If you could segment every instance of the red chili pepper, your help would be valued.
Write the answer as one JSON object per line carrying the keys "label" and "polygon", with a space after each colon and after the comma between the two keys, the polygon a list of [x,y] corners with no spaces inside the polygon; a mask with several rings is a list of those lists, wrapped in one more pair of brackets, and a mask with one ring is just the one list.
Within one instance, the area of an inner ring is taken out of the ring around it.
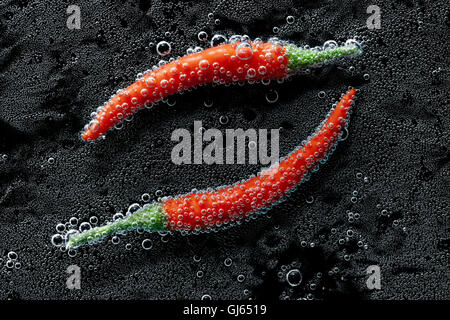
{"label": "red chili pepper", "polygon": [[303,49],[287,43],[281,42],[241,42],[216,46],[193,54],[187,55],[162,66],[146,74],[128,87],[112,97],[98,112],[95,117],[85,128],[82,139],[86,141],[94,140],[103,135],[110,129],[138,110],[149,104],[153,103],[181,91],[207,83],[226,83],[250,80],[255,81],[285,78],[291,73],[307,67],[317,66],[335,59],[360,53],[359,44],[353,41],[348,41],[345,45],[341,46],[327,44],[323,49]]}
{"label": "red chili pepper", "polygon": [[275,166],[248,180],[211,191],[197,192],[168,199],[162,202],[146,206],[118,221],[81,233],[72,233],[67,242],[66,246],[71,247],[98,240],[106,236],[117,232],[139,228],[154,231],[178,230],[183,231],[205,231],[236,223],[256,213],[264,212],[279,201],[308,177],[310,173],[318,168],[319,163],[324,163],[335,147],[348,123],[352,104],[356,93],[356,89],[350,89],[343,97],[310,139]]}

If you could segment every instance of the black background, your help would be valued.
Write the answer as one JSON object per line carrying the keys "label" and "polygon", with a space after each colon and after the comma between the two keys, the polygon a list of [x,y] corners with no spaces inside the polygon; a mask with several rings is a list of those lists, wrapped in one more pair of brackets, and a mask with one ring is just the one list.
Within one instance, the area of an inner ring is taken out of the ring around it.
{"label": "black background", "polygon": [[[0,299],[200,299],[206,294],[215,299],[331,299],[336,297],[370,299],[449,299],[448,267],[449,249],[448,229],[450,157],[449,144],[449,6],[447,1],[153,1],[43,1],[9,0],[0,2]],[[129,233],[115,246],[109,240],[99,245],[78,249],[74,258],[49,243],[57,224],[76,216],[81,223],[96,215],[103,224],[116,212],[126,210],[129,205],[141,201],[141,194],[148,192],[154,201],[158,189],[166,196],[189,192],[194,187],[199,189],[233,183],[258,172],[258,165],[175,165],[170,161],[171,133],[175,128],[192,128],[194,120],[202,120],[204,128],[281,128],[280,155],[285,155],[310,134],[349,85],[360,89],[346,141],[342,141],[329,161],[287,200],[262,218],[222,232],[192,236]],[[79,133],[91,113],[113,93],[134,81],[136,75],[160,61],[154,45],[163,39],[173,44],[171,57],[184,55],[188,47],[209,45],[196,39],[199,31],[207,31],[210,40],[214,34],[248,34],[251,38],[276,36],[300,44],[319,45],[328,40],[342,41],[355,36],[365,41],[364,55],[303,75],[299,75],[282,84],[200,88],[175,97],[175,106],[160,105],[138,113],[120,130],[109,132],[104,141],[88,144],[79,141]],[[383,289],[371,291],[366,287],[366,267],[380,265]],[[67,267],[73,263],[81,267],[81,290],[66,289]],[[373,3],[381,7],[381,30],[368,30],[366,8]],[[81,7],[81,30],[68,30],[66,8],[73,4]],[[304,276],[300,286],[291,288],[285,280],[288,270],[298,267]],[[8,251],[17,252],[21,269],[8,269],[5,265]],[[269,89],[277,90],[280,99],[272,105],[264,98]],[[153,248],[145,252],[140,244],[145,237],[153,240]],[[348,221],[348,212],[361,214],[355,222]],[[287,24],[286,16],[295,16],[295,24]],[[227,116],[230,121],[222,126],[219,117]],[[206,99],[214,102],[210,109],[203,106]],[[224,266],[225,258],[232,258],[232,266]],[[237,280],[238,275],[245,275],[243,283]],[[318,96],[320,91],[326,92],[325,99]],[[350,201],[356,189],[356,202]],[[357,246],[360,240],[367,248]]]}

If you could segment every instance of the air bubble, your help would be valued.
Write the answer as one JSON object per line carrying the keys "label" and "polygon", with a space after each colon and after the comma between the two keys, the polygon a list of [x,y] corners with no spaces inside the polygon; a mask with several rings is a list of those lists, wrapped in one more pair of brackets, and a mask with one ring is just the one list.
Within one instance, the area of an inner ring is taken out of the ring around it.
{"label": "air bubble", "polygon": [[326,41],[323,45],[323,50],[336,49],[338,47],[338,43],[336,41],[332,40],[330,40]]}
{"label": "air bubble", "polygon": [[51,241],[51,242],[54,246],[59,247],[63,245],[64,241],[64,239],[62,235],[60,234],[56,234],[52,236]]}
{"label": "air bubble", "polygon": [[113,221],[117,221],[123,219],[124,217],[124,215],[120,212],[119,212],[113,215]]}
{"label": "air bubble", "polygon": [[223,44],[227,42],[227,38],[224,36],[220,34],[217,34],[213,36],[210,43],[212,47]]}
{"label": "air bubble", "polygon": [[212,107],[213,103],[213,100],[211,99],[206,99],[204,102],[204,106],[208,108],[211,107]]}
{"label": "air bubble", "polygon": [[202,70],[207,70],[209,68],[209,64],[210,65],[208,60],[204,59],[200,61],[199,64],[199,68]]}
{"label": "air bubble", "polygon": [[299,285],[302,281],[302,275],[299,269],[291,269],[286,275],[286,279],[289,285],[293,287],[295,287]]}
{"label": "air bubble", "polygon": [[75,217],[71,217],[69,220],[70,225],[74,226],[78,224],[78,218]]}
{"label": "air bubble", "polygon": [[116,245],[120,242],[120,238],[117,236],[113,236],[111,240],[112,243]]}
{"label": "air bubble", "polygon": [[156,49],[157,53],[161,56],[165,56],[171,53],[171,48],[170,44],[166,41],[162,41],[157,44]]}
{"label": "air bubble", "polygon": [[228,123],[229,121],[229,120],[228,116],[220,116],[219,121],[220,124],[224,125]]}
{"label": "air bubble", "polygon": [[236,48],[236,56],[241,60],[249,60],[253,55],[253,49],[252,45],[248,42],[242,42],[238,44]]}
{"label": "air bubble", "polygon": [[150,250],[152,248],[153,244],[153,242],[149,239],[144,239],[142,242],[142,246],[144,250]]}
{"label": "air bubble", "polygon": [[93,216],[89,218],[89,222],[94,225],[98,223],[98,218],[95,216]]}
{"label": "air bubble", "polygon": [[69,249],[67,252],[70,257],[75,257],[77,253],[77,251],[73,249]]}
{"label": "air bubble", "polygon": [[199,32],[197,36],[199,40],[204,42],[205,41],[208,39],[208,34],[204,31],[200,31],[202,32]]}
{"label": "air bubble", "polygon": [[61,233],[65,231],[65,225],[61,223],[60,223],[56,225],[56,231]]}
{"label": "air bubble", "polygon": [[66,242],[70,241],[70,239],[79,234],[78,230],[74,229],[69,230],[66,234],[65,237]]}
{"label": "air bubble", "polygon": [[98,131],[100,127],[100,124],[98,120],[94,120],[90,121],[88,126],[89,130],[90,131],[94,133]]}
{"label": "air bubble", "polygon": [[79,228],[80,232],[85,232],[91,229],[91,225],[87,222],[84,222],[80,224]]}
{"label": "air bubble", "polygon": [[141,209],[141,207],[138,203],[134,203],[130,205],[127,211],[127,215],[129,212],[129,214],[133,214],[134,213],[140,209]]}
{"label": "air bubble", "polygon": [[266,97],[266,101],[270,103],[274,103],[278,101],[278,92],[276,90],[272,89],[268,91],[265,96]]}
{"label": "air bubble", "polygon": [[17,253],[13,251],[10,251],[7,255],[9,260],[15,261],[18,257]]}
{"label": "air bubble", "polygon": [[314,202],[314,197],[312,196],[308,196],[306,199],[306,203],[311,204]]}

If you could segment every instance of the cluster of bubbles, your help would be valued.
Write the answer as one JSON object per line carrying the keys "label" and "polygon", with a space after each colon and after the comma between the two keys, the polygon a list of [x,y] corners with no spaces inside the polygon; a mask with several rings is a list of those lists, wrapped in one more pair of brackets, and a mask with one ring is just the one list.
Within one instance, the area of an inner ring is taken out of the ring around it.
{"label": "cluster of bubbles", "polygon": [[[88,221],[83,222],[78,225],[79,221],[77,217],[71,217],[68,222],[56,224],[56,231],[58,232],[51,237],[51,242],[54,246],[59,248],[63,251],[66,251],[66,246],[72,238],[82,235],[91,231],[97,230],[99,219],[95,216],[91,216]],[[118,212],[113,215],[111,221],[107,222],[107,225],[111,225],[115,223],[125,221],[139,211],[151,205],[146,203],[143,207],[137,203],[133,203],[128,208],[126,213]],[[149,250],[153,248],[153,240],[146,238],[141,241],[141,247],[145,250]],[[120,239],[119,235],[124,235],[127,230],[118,230],[116,235],[112,236],[111,243],[116,245],[120,243]],[[91,245],[103,240],[104,236],[94,235],[86,242]],[[68,251],[69,256],[76,256],[76,250],[71,247]],[[160,232],[161,238],[162,241],[167,242],[166,236],[168,232]],[[136,230],[140,235],[147,229],[143,228],[140,228],[136,226]],[[146,193],[141,197],[149,202],[150,199],[150,195]],[[154,193],[160,198],[163,194],[162,190],[158,190]],[[125,246],[126,250],[131,250],[132,246],[129,242]],[[150,215],[143,218],[151,219]]]}
{"label": "cluster of bubbles", "polygon": [[21,262],[18,261],[18,255],[17,253],[13,251],[9,251],[7,254],[5,263],[5,267],[9,270],[16,269],[20,269],[22,266]]}
{"label": "cluster of bubbles", "polygon": [[[51,237],[51,241],[52,245],[61,249],[61,251],[66,251],[65,246],[70,239],[74,236],[79,235],[79,234],[90,230],[98,224],[99,220],[97,216],[91,216],[88,221],[83,222],[78,225],[79,221],[77,217],[71,217],[68,222],[64,223],[58,223],[56,226],[56,231],[58,232]],[[72,249],[67,253],[70,255],[75,255],[75,251]]]}

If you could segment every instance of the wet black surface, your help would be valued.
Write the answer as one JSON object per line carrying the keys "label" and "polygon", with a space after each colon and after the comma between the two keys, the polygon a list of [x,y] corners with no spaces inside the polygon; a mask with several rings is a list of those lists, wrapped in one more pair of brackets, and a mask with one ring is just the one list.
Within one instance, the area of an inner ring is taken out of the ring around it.
{"label": "wet black surface", "polygon": [[[370,299],[448,299],[450,150],[449,85],[449,6],[447,1],[384,1],[381,7],[381,30],[366,29],[367,9],[372,1],[211,1],[101,1],[7,1],[0,2],[0,299],[199,299],[208,294],[213,299],[328,299],[339,297]],[[172,130],[192,127],[194,120],[201,120],[205,128],[281,128],[280,153],[285,155],[310,134],[349,85],[360,89],[347,137],[325,165],[283,203],[256,220],[228,230],[196,236],[145,234],[134,233],[121,236],[117,246],[108,241],[96,246],[79,248],[73,258],[50,243],[56,225],[77,216],[79,223],[97,215],[100,225],[135,202],[142,204],[141,195],[148,192],[155,201],[158,189],[166,196],[232,183],[256,173],[260,167],[248,165],[173,165],[170,159]],[[161,39],[172,43],[172,54],[164,58],[184,55],[188,47],[209,46],[196,38],[199,31],[207,31],[209,39],[216,33],[227,35],[240,34],[266,39],[272,36],[314,46],[329,40],[343,41],[356,36],[365,41],[364,55],[352,60],[346,60],[307,75],[298,75],[283,84],[204,87],[176,96],[175,106],[160,105],[138,113],[120,130],[109,131],[105,140],[86,145],[79,140],[79,131],[89,120],[89,115],[113,93],[134,81],[136,75],[160,61],[155,46]],[[66,8],[74,3],[81,8],[81,30],[71,30],[66,27]],[[81,290],[70,290],[66,288],[67,266],[78,265],[81,269]],[[366,268],[371,265],[381,266],[381,290],[368,290]],[[302,275],[301,284],[292,288],[286,281],[286,273],[298,268]],[[279,101],[269,105],[265,97],[270,89],[278,91]],[[15,251],[19,265],[8,268],[8,252]],[[140,243],[146,238],[153,240],[153,248],[145,252]],[[293,25],[285,22],[288,15],[296,17]],[[229,117],[226,125],[219,122],[220,116]],[[207,109],[203,102],[213,100],[213,106]]]}

